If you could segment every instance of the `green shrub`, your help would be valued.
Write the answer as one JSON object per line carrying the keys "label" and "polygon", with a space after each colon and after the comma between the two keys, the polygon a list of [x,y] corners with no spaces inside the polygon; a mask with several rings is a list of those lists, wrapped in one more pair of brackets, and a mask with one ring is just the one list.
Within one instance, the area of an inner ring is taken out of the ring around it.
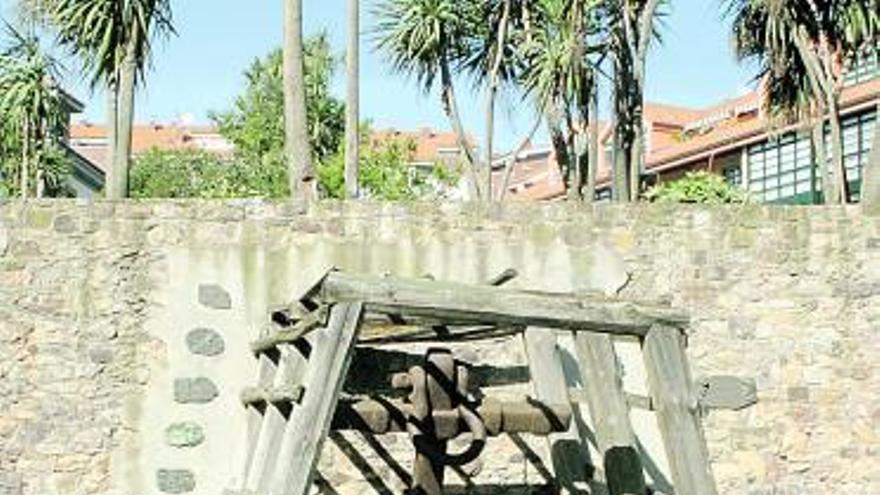
{"label": "green shrub", "polygon": [[744,203],[749,202],[749,197],[746,192],[727,183],[723,176],[705,171],[694,171],[686,174],[683,178],[670,182],[654,186],[645,193],[645,197],[648,201],[664,203],[686,203],[719,204]]}

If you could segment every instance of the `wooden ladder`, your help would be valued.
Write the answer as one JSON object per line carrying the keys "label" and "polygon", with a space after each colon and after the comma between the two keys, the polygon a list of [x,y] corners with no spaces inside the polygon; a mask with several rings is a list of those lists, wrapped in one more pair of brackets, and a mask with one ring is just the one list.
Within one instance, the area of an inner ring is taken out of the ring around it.
{"label": "wooden ladder", "polygon": [[313,481],[322,446],[328,435],[333,416],[352,357],[363,314],[363,304],[355,301],[330,305],[314,303],[307,293],[291,310],[289,321],[275,313],[273,329],[264,337],[253,343],[252,348],[259,358],[259,368],[256,386],[246,389],[242,394],[248,417],[247,452],[245,465],[239,486],[226,494],[301,495],[308,493]]}

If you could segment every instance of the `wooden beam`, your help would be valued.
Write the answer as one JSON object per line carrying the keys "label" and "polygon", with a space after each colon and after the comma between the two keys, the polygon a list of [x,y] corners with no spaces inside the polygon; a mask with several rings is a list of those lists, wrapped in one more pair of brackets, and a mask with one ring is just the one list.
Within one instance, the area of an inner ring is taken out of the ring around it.
{"label": "wooden beam", "polygon": [[601,297],[596,295],[578,296],[571,294],[539,292],[445,282],[356,275],[339,272],[329,272],[322,285],[319,296],[326,303],[363,301],[366,311],[437,320],[449,325],[496,325],[529,326],[577,331],[591,331],[611,334],[644,336],[652,325],[659,323],[680,327],[686,326],[690,320],[686,314],[668,307]]}
{"label": "wooden beam", "polygon": [[246,406],[261,404],[283,405],[288,404],[296,404],[300,402],[304,391],[303,386],[287,384],[283,386],[274,388],[262,387],[249,387],[244,390],[241,395],[241,401]]}
{"label": "wooden beam", "polygon": [[[246,404],[247,426],[247,442],[245,456],[245,460],[240,479],[240,489],[245,489],[248,477],[251,476],[251,468],[265,418],[265,414],[268,409],[267,405],[254,402]],[[279,354],[274,349],[272,353],[261,353],[258,358],[258,369],[257,388],[272,387],[278,366]]]}
{"label": "wooden beam", "polygon": [[258,436],[244,488],[255,491],[265,492],[271,479],[275,465],[276,455],[279,448],[287,420],[285,415],[301,401],[305,391],[301,383],[307,364],[308,343],[304,340],[293,344],[282,344],[278,346],[280,361],[271,386],[246,389],[243,393],[242,399],[256,402],[263,400],[265,409],[264,416]]}
{"label": "wooden beam", "polygon": [[251,348],[255,354],[260,354],[283,344],[291,344],[296,342],[314,330],[326,325],[329,314],[329,306],[323,305],[315,310],[304,315],[302,318],[289,328],[274,331],[252,343]]}
{"label": "wooden beam", "polygon": [[641,495],[647,492],[641,460],[634,431],[631,424],[627,397],[624,391],[617,357],[611,338],[607,335],[587,333],[575,334],[575,346],[580,368],[583,386],[596,436],[599,451],[603,460],[603,465],[610,495]]}
{"label": "wooden beam", "polygon": [[[529,364],[535,398],[545,403],[564,404],[572,408],[556,334],[552,329],[530,327],[525,332],[523,337]],[[566,432],[552,434],[547,437],[552,459],[552,466],[556,480],[563,493],[582,493],[577,485],[589,483],[588,474],[593,465],[591,460],[587,442],[582,437],[574,420]]]}
{"label": "wooden beam", "polygon": [[[504,402],[493,399],[485,399],[476,409],[477,414],[484,420],[488,436],[497,436],[505,434],[526,433],[536,435],[546,435],[556,432],[567,431],[571,422],[571,408],[569,404],[547,404],[533,399],[521,402]],[[407,422],[413,415],[413,405],[399,399],[388,399],[382,398],[340,402],[335,412],[332,426],[334,430],[352,430],[377,434],[385,434],[393,432],[406,432]],[[439,431],[465,431],[462,418],[457,414],[436,414],[433,419],[436,423],[435,428]]]}
{"label": "wooden beam", "polygon": [[717,495],[717,489],[711,471],[708,453],[702,429],[698,403],[685,350],[684,336],[679,329],[663,325],[655,325],[644,339],[643,352],[651,394],[670,467],[676,495]]}
{"label": "wooden beam", "polygon": [[363,305],[357,302],[337,304],[332,307],[328,327],[311,333],[311,351],[303,380],[305,391],[301,406],[293,408],[282,438],[268,490],[268,495],[305,495],[309,492],[320,453],[330,428],[334,413],[351,360],[363,312]]}

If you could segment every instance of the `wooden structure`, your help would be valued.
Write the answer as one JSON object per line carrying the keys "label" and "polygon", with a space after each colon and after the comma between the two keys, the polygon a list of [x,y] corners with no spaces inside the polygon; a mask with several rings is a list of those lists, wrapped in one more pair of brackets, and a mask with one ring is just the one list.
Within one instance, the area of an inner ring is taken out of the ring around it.
{"label": "wooden structure", "polygon": [[[473,413],[485,426],[500,422],[502,408],[489,402],[462,412],[460,402],[448,397],[429,400],[445,404],[433,416],[415,399],[394,405],[370,403],[345,404],[336,411],[353,350],[357,341],[408,342],[418,340],[450,341],[469,340],[521,333],[528,353],[537,401],[554,405],[540,410],[557,410],[565,425],[550,416],[522,429],[565,439],[571,403],[586,402],[590,412],[611,495],[647,493],[638,443],[629,418],[629,407],[640,406],[656,411],[677,495],[716,495],[701,425],[701,396],[693,382],[684,349],[688,316],[666,306],[601,297],[539,292],[497,287],[516,275],[508,270],[487,286],[357,275],[333,271],[284,311],[274,314],[275,328],[252,346],[261,363],[256,387],[244,391],[242,398],[249,412],[248,454],[242,482],[232,493],[276,495],[304,495],[310,487],[322,445],[331,427],[343,428],[355,421],[362,428],[378,433],[405,429],[417,436],[428,420],[436,443],[445,450],[445,440],[459,433],[458,425]],[[627,336],[641,339],[651,397],[633,397],[624,392],[611,336]],[[583,386],[576,394],[565,384],[556,339],[561,332],[573,333]],[[467,394],[452,362],[442,356],[434,356],[425,365],[443,368],[463,396]],[[561,486],[567,485],[584,463],[564,462],[555,473]],[[442,463],[439,477],[420,489],[422,493],[442,493]],[[424,379],[424,371],[410,370],[410,377],[398,377],[398,382],[411,385]],[[366,322],[383,321],[383,335],[372,335]],[[516,414],[535,415],[535,407],[508,405]],[[420,462],[436,472],[439,465],[417,456],[416,470]],[[420,394],[434,394],[430,377]],[[446,425],[437,416],[456,414]],[[740,403],[725,396],[728,408]],[[703,385],[703,397],[712,385]]]}

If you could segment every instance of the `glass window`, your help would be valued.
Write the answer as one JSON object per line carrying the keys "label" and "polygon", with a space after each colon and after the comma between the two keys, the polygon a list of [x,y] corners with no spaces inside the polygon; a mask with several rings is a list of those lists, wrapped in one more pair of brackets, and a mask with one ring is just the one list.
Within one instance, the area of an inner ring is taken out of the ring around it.
{"label": "glass window", "polygon": [[726,182],[730,185],[735,186],[740,186],[742,183],[742,168],[738,165],[730,165],[732,166],[725,167],[722,172]]}
{"label": "glass window", "polygon": [[595,196],[595,201],[611,201],[612,197],[612,188],[608,187],[597,189]]}
{"label": "glass window", "polygon": [[[845,117],[841,122],[843,142],[843,158],[850,190],[850,202],[858,201],[863,169],[869,161],[872,146],[874,126],[876,125],[876,115],[874,110],[861,114]],[[826,148],[828,155],[828,160],[830,165],[832,158],[830,130],[826,125]]]}
{"label": "glass window", "polygon": [[811,201],[814,191],[814,177],[812,161],[812,151],[809,136],[789,133],[749,147],[746,156],[749,177],[748,190],[756,197],[765,201],[795,201],[800,202]]}
{"label": "glass window", "polygon": [[844,83],[847,85],[853,85],[863,83],[871,80],[880,76],[880,50],[877,46],[866,49],[852,60],[849,65],[844,76]]}

